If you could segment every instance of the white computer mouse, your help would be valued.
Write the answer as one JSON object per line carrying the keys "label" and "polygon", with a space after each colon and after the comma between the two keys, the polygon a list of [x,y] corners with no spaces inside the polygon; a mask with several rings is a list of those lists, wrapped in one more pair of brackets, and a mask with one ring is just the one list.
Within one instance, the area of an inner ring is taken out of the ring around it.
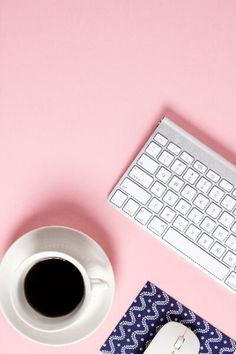
{"label": "white computer mouse", "polygon": [[198,354],[200,347],[200,343],[196,335],[188,328],[182,324],[177,322],[169,322],[160,329],[144,353],[147,354]]}

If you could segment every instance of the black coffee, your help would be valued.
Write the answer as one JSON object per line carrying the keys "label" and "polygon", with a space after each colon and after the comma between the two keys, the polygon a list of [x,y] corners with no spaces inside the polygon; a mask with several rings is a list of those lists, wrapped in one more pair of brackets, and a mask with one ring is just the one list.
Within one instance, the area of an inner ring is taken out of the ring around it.
{"label": "black coffee", "polygon": [[73,311],[79,304],[82,300],[85,292],[84,281],[81,273],[71,262],[58,258],[50,258],[37,263],[30,269],[25,278],[24,283],[24,290],[27,301],[36,311],[45,316],[50,317],[57,317],[66,315]]}

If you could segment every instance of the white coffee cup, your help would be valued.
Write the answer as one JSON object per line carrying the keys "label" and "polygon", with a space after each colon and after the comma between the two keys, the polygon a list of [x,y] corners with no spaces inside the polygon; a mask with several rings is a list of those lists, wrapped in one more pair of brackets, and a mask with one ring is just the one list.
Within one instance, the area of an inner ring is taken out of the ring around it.
{"label": "white coffee cup", "polygon": [[[37,343],[55,346],[62,346],[81,341],[95,331],[105,318],[112,305],[115,289],[115,280],[112,266],[105,252],[92,238],[78,230],[62,226],[47,226],[32,230],[18,238],[8,249],[0,263],[0,310],[12,326],[21,334]],[[52,317],[45,316],[40,313],[31,301],[26,289],[27,280],[26,275],[30,276],[29,271],[39,263],[49,259],[61,259],[69,262],[78,269],[83,280],[83,297],[74,310],[64,316]]]}
{"label": "white coffee cup", "polygon": [[[32,328],[42,331],[60,331],[71,326],[78,321],[82,321],[85,315],[91,300],[91,292],[93,288],[98,286],[101,287],[107,286],[107,284],[104,280],[97,278],[91,278],[82,264],[76,259],[66,253],[55,251],[42,251],[34,254],[23,261],[14,273],[11,279],[10,294],[10,300],[15,311],[22,320]],[[51,317],[45,316],[36,311],[27,301],[24,290],[24,281],[27,274],[32,267],[39,262],[50,259],[63,259],[73,264],[78,269],[82,276],[84,284],[84,294],[83,298],[76,308],[70,313],[64,316],[56,317]]]}

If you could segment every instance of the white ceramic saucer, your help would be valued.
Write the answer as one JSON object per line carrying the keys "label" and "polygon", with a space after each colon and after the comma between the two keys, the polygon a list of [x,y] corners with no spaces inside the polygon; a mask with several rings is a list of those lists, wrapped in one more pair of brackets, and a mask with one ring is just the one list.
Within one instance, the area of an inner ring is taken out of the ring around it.
{"label": "white ceramic saucer", "polygon": [[[58,226],[50,226],[33,230],[24,235],[12,244],[4,256],[0,266],[0,303],[1,309],[5,316],[14,328],[22,334],[32,340],[47,345],[60,346],[69,344],[80,341],[95,331],[105,318],[111,307],[113,300],[115,288],[114,276],[111,264],[105,253],[99,245],[88,236],[74,229]],[[47,332],[32,327],[20,318],[10,300],[10,281],[14,273],[20,265],[29,257],[38,252],[48,251],[47,250],[63,251],[81,263],[87,270],[91,277],[103,279],[108,285],[103,287],[96,286],[92,288],[90,302],[85,315],[70,326],[58,331],[53,331]]]}

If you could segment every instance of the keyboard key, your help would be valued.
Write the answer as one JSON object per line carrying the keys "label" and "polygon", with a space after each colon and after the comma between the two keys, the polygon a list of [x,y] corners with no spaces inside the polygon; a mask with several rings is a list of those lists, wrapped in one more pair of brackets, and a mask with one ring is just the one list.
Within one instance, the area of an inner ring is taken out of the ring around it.
{"label": "keyboard key", "polygon": [[171,142],[168,146],[167,149],[169,150],[176,155],[177,155],[179,154],[181,150],[180,147],[179,147],[175,144]]}
{"label": "keyboard key", "polygon": [[236,265],[236,254],[230,251],[228,251],[224,257],[223,260],[228,266],[233,267]]}
{"label": "keyboard key", "polygon": [[230,196],[228,195],[227,194],[223,200],[222,199],[221,205],[226,209],[229,211],[230,211],[234,208],[236,204],[236,200]]}
{"label": "keyboard key", "polygon": [[225,282],[225,283],[231,287],[232,289],[236,290],[236,272],[232,272],[228,277]]}
{"label": "keyboard key", "polygon": [[178,216],[174,222],[173,224],[179,231],[183,231],[186,227],[188,225],[188,221],[184,218],[182,216]]}
{"label": "keyboard key", "polygon": [[231,250],[236,251],[236,237],[232,235],[230,235],[228,239],[227,238],[225,245],[226,243],[226,247],[227,245]]}
{"label": "keyboard key", "polygon": [[232,194],[234,194],[232,195],[236,197],[236,190],[235,188]]}
{"label": "keyboard key", "polygon": [[203,215],[203,213],[198,210],[199,209],[193,208],[188,215],[188,218],[195,223],[197,223],[202,219]]}
{"label": "keyboard key", "polygon": [[167,224],[165,222],[158,218],[159,217],[154,216],[150,223],[148,224],[148,228],[157,235],[160,236],[162,235],[165,230],[167,226]]}
{"label": "keyboard key", "polygon": [[162,211],[161,216],[165,221],[170,222],[172,221],[176,213],[170,208],[168,207],[164,207],[166,208]]}
{"label": "keyboard key", "polygon": [[198,182],[196,186],[198,189],[204,193],[207,193],[211,186],[212,186],[211,182],[210,182],[206,179],[203,177],[201,177],[201,178]]}
{"label": "keyboard key", "polygon": [[143,225],[147,223],[147,222],[150,218],[152,214],[147,209],[143,208],[142,207],[136,216],[135,219],[139,221]]}
{"label": "keyboard key", "polygon": [[159,165],[159,164],[152,159],[148,156],[145,154],[143,154],[139,159],[137,162],[137,164],[141,166],[144,169],[150,173],[153,174],[155,173]]}
{"label": "keyboard key", "polygon": [[207,232],[210,233],[212,232],[216,224],[217,223],[208,217],[205,217],[205,218],[202,222],[200,226]]}
{"label": "keyboard key", "polygon": [[222,258],[221,257],[224,253],[226,249],[224,246],[217,242],[212,246],[212,247],[210,251],[210,252],[218,258]]}
{"label": "keyboard key", "polygon": [[168,139],[159,133],[157,133],[154,138],[157,142],[164,146],[167,144],[168,140]]}
{"label": "keyboard key", "polygon": [[217,205],[213,202],[209,205],[209,206],[206,211],[207,214],[214,218],[217,218],[219,215],[222,209]]}
{"label": "keyboard key", "polygon": [[194,159],[191,155],[186,152],[183,152],[180,157],[181,157],[182,160],[189,164],[190,164],[192,163]]}
{"label": "keyboard key", "polygon": [[171,170],[176,173],[176,174],[181,175],[186,168],[187,167],[186,164],[185,164],[179,160],[177,159],[173,164],[171,167]]}
{"label": "keyboard key", "polygon": [[161,197],[164,192],[166,188],[166,187],[162,185],[162,184],[157,181],[156,181],[153,186],[152,185],[151,192],[154,193],[157,197]]}
{"label": "keyboard key", "polygon": [[221,226],[220,225],[218,226],[217,227],[213,233],[213,236],[219,240],[219,241],[223,242],[226,238],[228,235],[228,231]]}
{"label": "keyboard key", "polygon": [[146,173],[147,172],[142,171],[139,167],[135,166],[134,166],[129,173],[129,176],[143,186],[143,187],[148,188],[150,188],[149,187],[153,181],[153,178]]}
{"label": "keyboard key", "polygon": [[207,249],[211,246],[213,242],[213,238],[212,238],[206,234],[204,232],[200,238],[199,237],[198,244],[200,245],[204,248]]}
{"label": "keyboard key", "polygon": [[199,235],[201,232],[201,230],[194,225],[192,224],[187,228],[186,233],[186,235],[192,239],[192,240],[196,240]]}
{"label": "keyboard key", "polygon": [[166,151],[163,151],[158,160],[163,164],[168,167],[170,165],[174,158],[173,155],[172,155]]}
{"label": "keyboard key", "polygon": [[168,190],[163,199],[163,201],[164,201],[171,206],[173,206],[177,200],[178,199],[178,195],[177,195],[173,192],[169,190],[169,192]]}
{"label": "keyboard key", "polygon": [[211,189],[211,190],[209,194],[209,197],[213,199],[215,202],[219,202],[222,198],[224,194],[224,192],[219,188],[215,186]]}
{"label": "keyboard key", "polygon": [[162,149],[161,147],[153,142],[151,142],[146,149],[146,152],[153,157],[156,158]]}
{"label": "keyboard key", "polygon": [[187,214],[187,213],[191,207],[191,205],[184,200],[182,198],[177,204],[175,208],[176,208],[176,210],[180,212],[180,213],[184,215]]}
{"label": "keyboard key", "polygon": [[232,216],[228,213],[227,212],[223,212],[223,213],[219,219],[219,222],[223,224],[226,227],[231,227],[229,226],[233,223],[234,219],[233,216]]}
{"label": "keyboard key", "polygon": [[122,182],[120,186],[120,188],[126,192],[135,199],[142,203],[142,204],[146,204],[151,197],[150,193],[149,193],[135,183],[130,180],[131,179],[125,178]]}
{"label": "keyboard key", "polygon": [[128,215],[133,216],[138,209],[139,208],[139,204],[132,199],[129,199],[125,205],[124,205],[123,209]]}
{"label": "keyboard key", "polygon": [[181,189],[184,184],[184,183],[181,179],[176,176],[175,176],[170,180],[169,184],[169,188],[170,187],[173,189],[177,192]]}
{"label": "keyboard key", "polygon": [[225,191],[229,192],[233,189],[233,185],[231,183],[224,179],[223,178],[219,184]]}
{"label": "keyboard key", "polygon": [[183,190],[182,189],[181,195],[189,201],[191,201],[197,192],[195,189],[188,185],[186,185]]}
{"label": "keyboard key", "polygon": [[194,163],[193,167],[194,165],[194,167],[198,172],[203,173],[207,170],[207,167],[199,161],[198,160]]}
{"label": "keyboard key", "polygon": [[210,200],[201,194],[199,194],[195,199],[193,203],[194,204],[202,210],[205,209],[205,208],[209,201]]}
{"label": "keyboard key", "polygon": [[199,174],[193,170],[194,169],[189,168],[184,175],[183,178],[191,184],[194,184],[199,176]]}
{"label": "keyboard key", "polygon": [[119,190],[117,190],[111,198],[111,202],[116,205],[116,206],[121,207],[125,200],[128,198],[126,194],[125,194]]}
{"label": "keyboard key", "polygon": [[158,213],[159,213],[159,212],[162,208],[164,204],[160,201],[154,197],[149,203],[148,205],[149,209],[151,209],[153,212]]}
{"label": "keyboard key", "polygon": [[157,174],[156,173],[157,180],[158,178],[161,182],[165,183],[169,180],[171,176],[171,172],[166,169],[167,168],[161,167]]}
{"label": "keyboard key", "polygon": [[206,175],[211,181],[217,183],[219,181],[220,177],[220,176],[213,171],[211,170],[209,170]]}
{"label": "keyboard key", "polygon": [[[183,235],[172,228],[169,228],[165,235],[164,235],[163,239],[186,256],[205,269],[217,278],[223,280],[228,273],[229,268],[217,260],[212,256],[189,240]],[[235,282],[236,284],[236,279]]]}

